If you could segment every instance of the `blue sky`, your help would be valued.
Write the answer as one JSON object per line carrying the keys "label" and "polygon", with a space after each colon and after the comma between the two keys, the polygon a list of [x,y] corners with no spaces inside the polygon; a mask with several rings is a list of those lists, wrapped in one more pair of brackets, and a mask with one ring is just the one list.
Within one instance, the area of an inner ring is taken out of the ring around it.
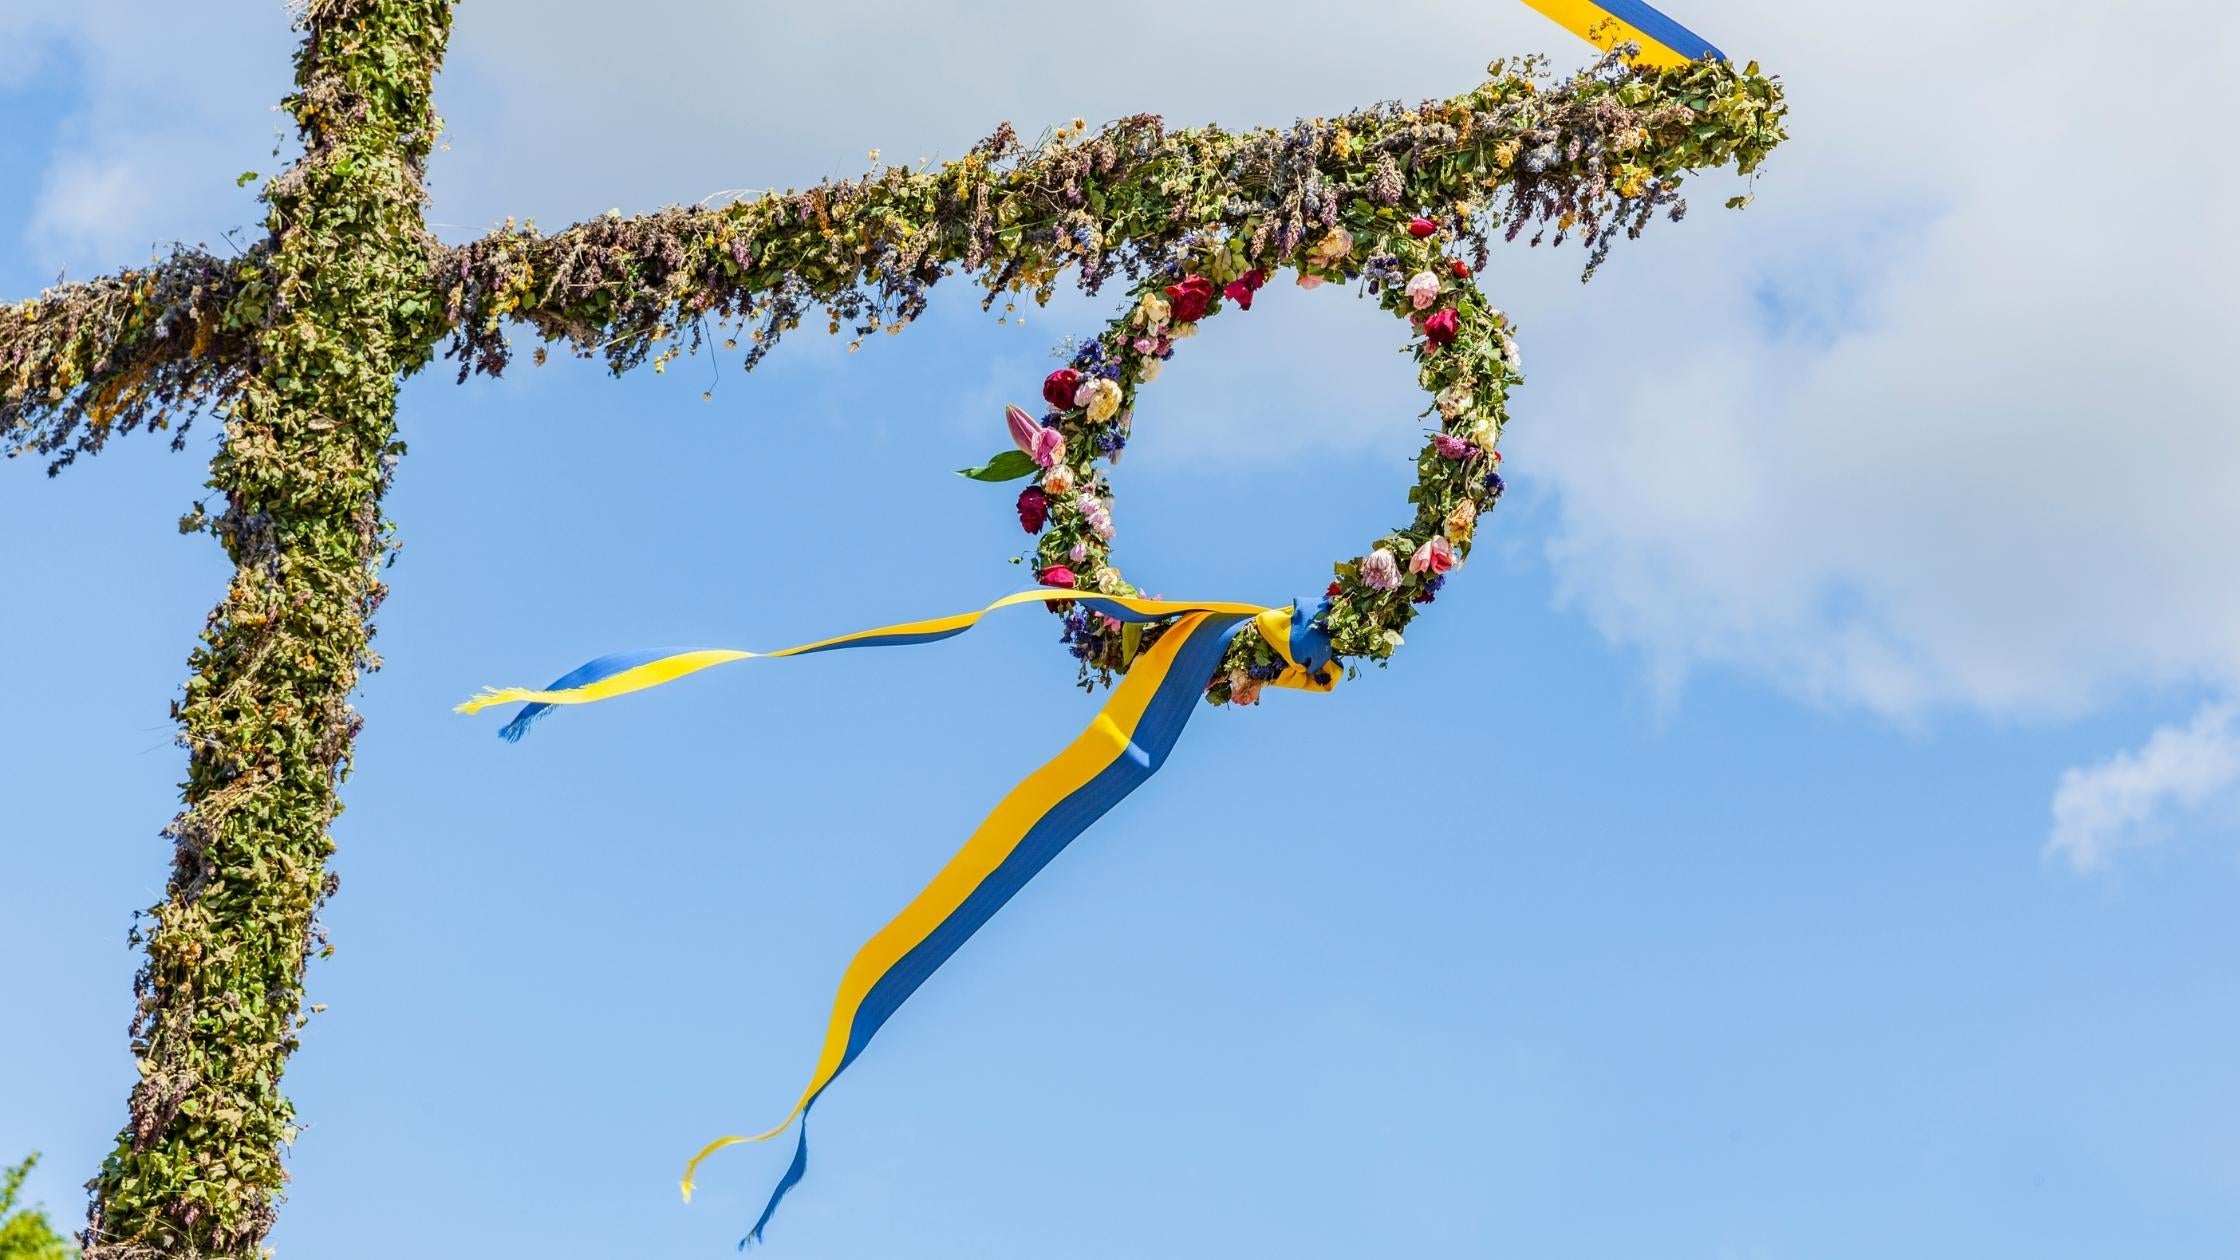
{"label": "blue sky", "polygon": [[[1201,715],[1161,774],[1068,852],[925,988],[819,1107],[811,1173],[770,1231],[779,1253],[834,1257],[945,1256],[2224,1257],[2240,1244],[2240,936],[2223,700],[2240,674],[2215,559],[2240,517],[2162,518],[2231,409],[2162,367],[2173,350],[2109,319],[2091,387],[2032,331],[2034,251],[1994,181],[1884,148],[1861,62],[1889,32],[1820,32],[1767,6],[1706,4],[1680,17],[1791,77],[1800,132],[1745,216],[1717,214],[1720,184],[1581,289],[1574,254],[1503,259],[1532,379],[1515,400],[1513,494],[1395,663],[1337,691]],[[917,328],[854,354],[804,335],[750,378],[702,359],[620,382],[573,362],[455,387],[439,365],[405,390],[407,461],[388,506],[401,532],[328,920],[339,953],[310,974],[318,1015],[287,1080],[306,1123],[276,1244],[281,1254],[720,1255],[749,1224],[788,1150],[725,1151],[685,1208],[673,1179],[701,1142],[782,1116],[811,1065],[838,971],[1004,791],[1092,713],[1046,618],[1022,611],[935,648],[751,664],[547,723],[519,747],[448,708],[483,683],[537,682],[602,651],[685,642],[760,647],[979,603],[1020,584],[1008,494],[951,475],[1002,445],[1001,402],[1031,397],[1053,340],[1097,326],[1106,305],[1069,295],[1019,328],[981,316],[961,281]],[[14,665],[0,739],[0,1010],[0,1156],[44,1150],[31,1193],[67,1219],[124,1112],[131,912],[159,896],[180,761],[164,711],[225,568],[215,545],[172,528],[197,494],[213,425],[180,454],[131,440],[50,483],[27,461],[0,468],[0,649]],[[1004,28],[971,66],[929,66],[866,35],[862,87],[789,127],[761,107],[696,113],[635,145],[627,89],[659,77],[638,41],[694,69],[731,16],[678,1],[600,46],[585,35],[504,28],[519,6],[468,5],[443,93],[454,146],[436,165],[436,222],[477,225],[517,208],[554,220],[851,166],[862,148],[959,151],[991,126],[1148,107],[1239,122],[1463,86],[1489,50],[1567,47],[1529,13],[1422,4],[1396,18],[1469,47],[1361,67],[1303,24],[1217,94],[1128,44],[1068,78]],[[1368,304],[1287,289],[1193,343],[1149,395],[1119,481],[1120,561],[1165,594],[1272,600],[1309,592],[1402,509],[1419,401]],[[234,174],[265,169],[288,36],[264,5],[167,32],[160,11],[100,0],[76,18],[0,8],[23,53],[0,71],[0,293],[139,257],[148,240],[249,221]],[[2152,323],[2131,272],[2214,314],[2228,254],[2178,276],[2107,233],[2062,261],[2082,304]],[[2084,46],[2145,38],[2106,26],[2024,42],[2009,80],[2061,82]],[[831,57],[837,34],[793,15],[741,57]],[[572,115],[545,73],[597,53],[616,90]],[[142,82],[168,39],[205,41],[213,76]],[[2090,447],[2096,464],[2050,476],[2036,452]],[[2132,399],[2112,414],[2045,403],[2097,390]],[[2075,144],[2101,125],[2081,110],[2042,123]]]}

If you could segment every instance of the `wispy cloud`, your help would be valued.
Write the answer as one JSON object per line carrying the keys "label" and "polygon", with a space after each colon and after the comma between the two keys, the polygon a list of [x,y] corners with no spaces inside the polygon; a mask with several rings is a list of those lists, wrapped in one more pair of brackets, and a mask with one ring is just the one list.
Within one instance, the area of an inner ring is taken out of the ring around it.
{"label": "wispy cloud", "polygon": [[[2240,324],[2240,254],[2200,227],[2200,208],[2240,201],[2240,164],[2201,160],[2200,126],[2223,112],[2221,67],[2240,59],[2240,9],[2203,0],[2149,0],[2044,19],[2028,0],[1892,0],[1856,22],[1778,0],[1693,0],[1690,24],[1787,77],[1796,139],[1777,154],[1747,214],[1719,213],[1725,180],[1697,186],[1693,221],[1620,255],[1583,291],[1576,252],[1502,250],[1484,285],[1523,325],[1532,379],[1515,398],[1509,466],[1558,505],[1548,557],[1568,601],[1675,687],[1701,666],[1730,667],[1816,701],[1905,717],[1944,709],[2055,716],[2082,712],[2141,683],[2240,686],[2240,584],[2221,579],[2240,550],[2239,444],[2218,339]],[[1176,121],[1274,122],[1387,96],[1456,91],[1500,50],[1585,50],[1522,5],[1395,0],[1391,22],[1418,35],[1407,57],[1361,57],[1339,0],[1298,0],[1272,25],[1266,8],[1152,0],[1087,57],[1053,57],[1035,0],[778,7],[648,0],[623,21],[604,0],[482,0],[463,6],[442,92],[452,149],[435,160],[436,220],[455,238],[512,213],[566,218],[856,170],[873,145],[895,158],[957,153],[1007,115],[1031,133],[1052,120],[1163,108]],[[234,174],[267,163],[290,39],[280,5],[155,6],[108,0],[53,6],[0,2],[0,79],[67,59],[85,89],[44,170],[30,253],[79,274],[132,260],[152,241],[257,218]],[[1202,463],[1405,448],[1416,398],[1388,318],[1327,292],[1292,296],[1169,375],[1145,417],[1174,427],[1174,456]],[[2142,789],[2153,744],[2065,779],[2055,850],[2089,866],[2188,788]],[[1102,307],[1087,301],[1034,315],[1034,337],[1094,326]],[[1178,30],[1192,47],[1261,48],[1218,67],[1173,52]],[[2185,64],[2170,62],[2170,31],[2185,31]]]}
{"label": "wispy cloud", "polygon": [[2118,851],[2151,842],[2156,824],[2175,811],[2197,811],[2231,794],[2240,784],[2240,704],[2228,700],[2205,705],[2186,726],[2163,726],[2136,750],[2122,752],[2097,765],[2070,769],[2063,775],[2052,802],[2054,825],[2045,851],[2081,872],[2103,868]]}

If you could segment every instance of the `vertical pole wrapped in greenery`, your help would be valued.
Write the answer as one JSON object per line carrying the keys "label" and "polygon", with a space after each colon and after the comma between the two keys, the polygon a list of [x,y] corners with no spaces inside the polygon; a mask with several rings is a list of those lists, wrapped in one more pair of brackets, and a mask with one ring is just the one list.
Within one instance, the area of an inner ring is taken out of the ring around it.
{"label": "vertical pole wrapped in greenery", "polygon": [[424,162],[436,130],[430,91],[450,20],[448,0],[331,0],[308,7],[291,110],[305,148],[300,162],[268,186],[268,247],[238,301],[261,311],[245,332],[240,377],[225,406],[226,435],[209,481],[224,507],[209,525],[236,564],[230,589],[209,617],[176,718],[190,755],[184,810],[169,828],[177,850],[166,897],[151,913],[133,1035],[140,1073],[127,1124],[99,1175],[87,1254],[101,1259],[161,1255],[254,1256],[273,1222],[295,1115],[280,1080],[302,1024],[302,973],[319,940],[318,909],[333,889],[328,832],[360,720],[348,702],[362,671],[374,667],[369,619],[383,597],[381,495],[396,457],[395,406],[399,377],[424,363],[435,335],[424,298],[432,246],[422,221]]}

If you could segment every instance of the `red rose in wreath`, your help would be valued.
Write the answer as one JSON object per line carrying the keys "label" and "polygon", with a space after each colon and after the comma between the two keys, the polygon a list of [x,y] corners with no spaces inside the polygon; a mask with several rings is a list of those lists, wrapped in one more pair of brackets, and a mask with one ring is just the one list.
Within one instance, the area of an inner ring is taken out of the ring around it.
{"label": "red rose in wreath", "polygon": [[1424,331],[1427,339],[1433,348],[1443,347],[1453,342],[1458,334],[1458,317],[1455,311],[1449,309],[1435,312],[1425,320]]}
{"label": "red rose in wreath", "polygon": [[1074,399],[1080,380],[1079,373],[1071,368],[1061,368],[1047,375],[1042,388],[1042,395],[1049,406],[1061,411],[1075,407]]}
{"label": "red rose in wreath", "polygon": [[1192,323],[1204,317],[1215,293],[1213,282],[1204,276],[1190,274],[1179,284],[1166,287],[1165,293],[1169,301],[1173,320],[1178,323]]}
{"label": "red rose in wreath", "polygon": [[1265,273],[1258,269],[1252,269],[1237,279],[1230,282],[1224,287],[1223,292],[1226,297],[1238,303],[1241,309],[1250,311],[1254,292],[1265,283]]}

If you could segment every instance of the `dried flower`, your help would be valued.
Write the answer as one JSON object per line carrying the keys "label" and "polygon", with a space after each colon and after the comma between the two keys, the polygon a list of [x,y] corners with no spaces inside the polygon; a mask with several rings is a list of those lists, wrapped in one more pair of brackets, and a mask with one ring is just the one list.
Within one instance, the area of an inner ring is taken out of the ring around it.
{"label": "dried flower", "polygon": [[1326,268],[1339,266],[1349,258],[1355,246],[1354,238],[1348,230],[1341,226],[1333,229],[1311,248],[1310,257],[1314,262]]}
{"label": "dried flower", "polygon": [[1397,164],[1389,153],[1379,155],[1373,166],[1367,190],[1372,201],[1378,205],[1391,206],[1397,204],[1404,189],[1404,184]]}
{"label": "dried flower", "polygon": [[1473,500],[1463,499],[1449,512],[1444,522],[1444,534],[1457,542],[1467,542],[1472,536],[1477,515],[1477,507]]}
{"label": "dried flower", "polygon": [[1387,592],[1397,589],[1401,580],[1397,559],[1393,552],[1386,548],[1378,547],[1361,560],[1359,567],[1362,584],[1372,590]]}

